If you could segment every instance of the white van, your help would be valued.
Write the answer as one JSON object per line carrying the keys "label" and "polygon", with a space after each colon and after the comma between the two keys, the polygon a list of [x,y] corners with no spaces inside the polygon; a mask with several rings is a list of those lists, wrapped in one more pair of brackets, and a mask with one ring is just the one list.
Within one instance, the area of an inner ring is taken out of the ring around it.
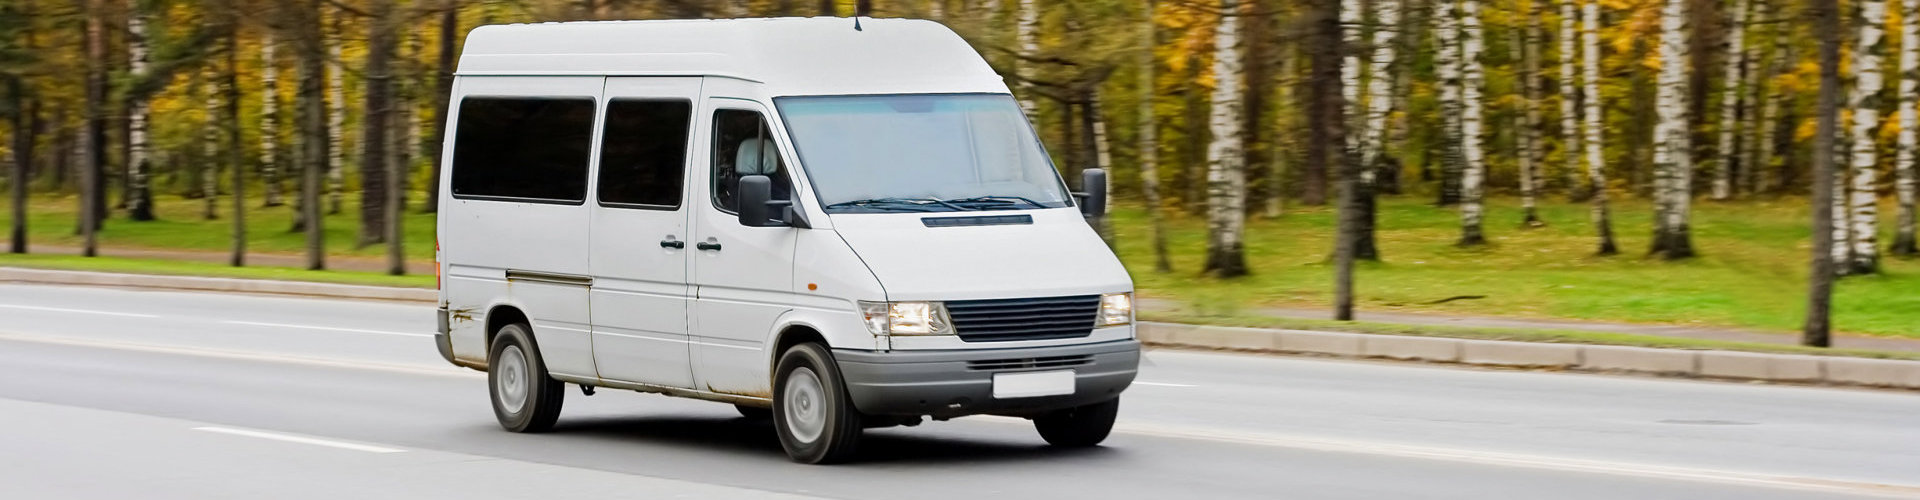
{"label": "white van", "polygon": [[1089,169],[1083,196],[1070,193],[1002,79],[956,34],[935,22],[890,19],[775,19],[568,23],[479,27],[470,34],[459,64],[444,148],[439,220],[440,354],[454,364],[488,371],[495,415],[510,432],[536,432],[554,425],[567,384],[673,395],[734,404],[748,418],[771,418],[785,450],[796,461],[815,463],[849,459],[864,429],[984,413],[1030,418],[1049,444],[1092,447],[1108,436],[1122,392],[1135,378],[1141,347],[1134,337],[1131,277],[1082,216],[1104,211],[1105,174]]}

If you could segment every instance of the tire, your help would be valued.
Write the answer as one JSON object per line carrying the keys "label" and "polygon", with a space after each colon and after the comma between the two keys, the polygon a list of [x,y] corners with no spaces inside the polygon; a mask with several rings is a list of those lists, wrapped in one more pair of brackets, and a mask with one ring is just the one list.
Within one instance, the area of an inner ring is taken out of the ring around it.
{"label": "tire", "polygon": [[809,464],[844,463],[855,455],[863,430],[863,417],[852,404],[840,374],[828,350],[817,343],[804,343],[791,348],[782,354],[776,367],[773,415],[776,431],[784,449],[792,461]]}
{"label": "tire", "polygon": [[771,409],[752,406],[740,405],[735,405],[736,409],[743,418],[754,421],[763,421],[770,420],[773,414]]}
{"label": "tire", "polygon": [[530,326],[523,324],[510,324],[502,327],[496,335],[489,355],[488,376],[490,398],[498,423],[508,431],[519,433],[537,433],[551,429],[561,410],[565,392],[565,383],[550,378],[531,335]]}
{"label": "tire", "polygon": [[1047,443],[1057,447],[1072,448],[1082,448],[1096,446],[1109,436],[1116,418],[1120,400],[1116,398],[1108,401],[1057,411],[1034,419],[1035,428]]}

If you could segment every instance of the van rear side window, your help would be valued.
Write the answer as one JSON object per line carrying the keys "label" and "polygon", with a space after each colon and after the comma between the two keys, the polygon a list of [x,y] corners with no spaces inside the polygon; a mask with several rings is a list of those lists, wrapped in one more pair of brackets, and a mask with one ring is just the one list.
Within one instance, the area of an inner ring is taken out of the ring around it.
{"label": "van rear side window", "polygon": [[578,204],[585,200],[595,104],[592,98],[469,97],[462,100],[457,123],[451,185],[453,197]]}
{"label": "van rear side window", "polygon": [[692,103],[685,100],[614,99],[608,104],[603,135],[597,198],[604,205],[638,208],[674,209],[679,207],[682,198]]}

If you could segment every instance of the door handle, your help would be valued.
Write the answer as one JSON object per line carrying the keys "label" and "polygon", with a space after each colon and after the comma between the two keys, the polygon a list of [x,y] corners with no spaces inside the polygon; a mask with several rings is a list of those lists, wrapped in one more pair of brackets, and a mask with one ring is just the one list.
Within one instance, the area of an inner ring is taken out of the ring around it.
{"label": "door handle", "polygon": [[685,241],[670,239],[660,241],[660,246],[663,248],[678,249],[684,249],[685,245]]}
{"label": "door handle", "polygon": [[696,249],[704,251],[710,250],[713,251],[718,251],[722,249],[722,245],[717,242],[701,242],[696,244]]}

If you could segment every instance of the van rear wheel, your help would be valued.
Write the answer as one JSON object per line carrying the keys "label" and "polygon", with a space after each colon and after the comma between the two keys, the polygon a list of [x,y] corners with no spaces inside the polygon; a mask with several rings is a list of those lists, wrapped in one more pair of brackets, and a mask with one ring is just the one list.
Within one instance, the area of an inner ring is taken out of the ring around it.
{"label": "van rear wheel", "polygon": [[1033,419],[1036,429],[1047,442],[1053,446],[1071,448],[1080,448],[1096,446],[1109,436],[1117,415],[1119,398],[1107,401],[1053,412]]}
{"label": "van rear wheel", "polygon": [[508,431],[526,433],[544,432],[553,426],[561,410],[565,390],[564,383],[550,377],[530,333],[530,328],[524,324],[511,324],[502,327],[496,335],[489,358],[488,373],[490,398],[498,423]]}
{"label": "van rear wheel", "polygon": [[805,343],[793,347],[783,353],[777,366],[772,414],[781,444],[791,459],[799,463],[816,464],[845,462],[854,455],[863,432],[863,417],[851,403],[838,369],[827,349],[816,343]]}

